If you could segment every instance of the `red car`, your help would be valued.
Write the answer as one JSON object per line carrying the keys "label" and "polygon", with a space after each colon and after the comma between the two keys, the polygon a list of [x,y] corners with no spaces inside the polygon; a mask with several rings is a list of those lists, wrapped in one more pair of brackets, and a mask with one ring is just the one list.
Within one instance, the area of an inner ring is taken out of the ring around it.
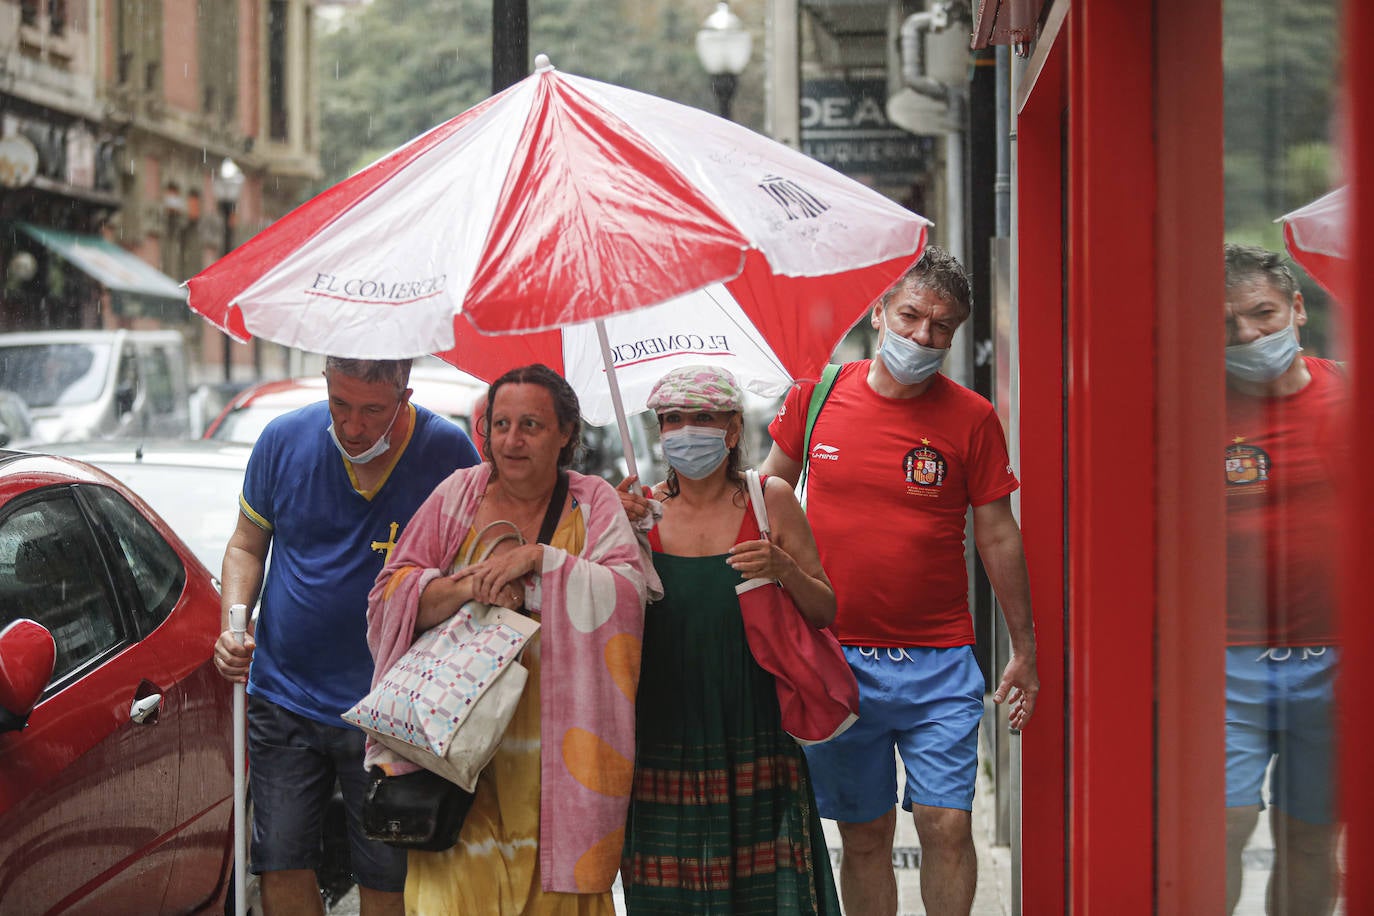
{"label": "red car", "polygon": [[0,772],[0,909],[7,913],[186,913],[223,910],[232,866],[232,690],[213,669],[210,653],[220,627],[220,598],[207,570],[149,507],[115,479],[79,461],[44,455],[0,452]]}

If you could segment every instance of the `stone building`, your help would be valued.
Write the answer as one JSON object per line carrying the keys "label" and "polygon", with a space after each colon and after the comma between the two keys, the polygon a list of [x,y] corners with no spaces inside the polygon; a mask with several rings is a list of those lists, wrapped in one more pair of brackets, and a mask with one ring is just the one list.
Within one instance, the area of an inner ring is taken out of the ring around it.
{"label": "stone building", "polygon": [[[196,380],[246,378],[262,374],[264,363],[285,363],[281,348],[234,345],[188,312],[179,284],[303,200],[320,176],[312,47],[313,1],[302,0],[0,0],[0,255],[4,269],[0,329],[175,326],[186,333]],[[237,180],[215,181],[222,171]]]}

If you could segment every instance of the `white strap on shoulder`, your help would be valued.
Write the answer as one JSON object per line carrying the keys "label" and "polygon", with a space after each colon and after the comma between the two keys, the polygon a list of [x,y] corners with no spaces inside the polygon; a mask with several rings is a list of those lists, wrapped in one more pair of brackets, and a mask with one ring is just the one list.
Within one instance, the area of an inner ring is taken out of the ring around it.
{"label": "white strap on shoulder", "polygon": [[745,470],[746,481],[750,500],[761,535],[766,538],[769,532],[767,513],[762,486],[759,475],[756,469],[751,467]]}

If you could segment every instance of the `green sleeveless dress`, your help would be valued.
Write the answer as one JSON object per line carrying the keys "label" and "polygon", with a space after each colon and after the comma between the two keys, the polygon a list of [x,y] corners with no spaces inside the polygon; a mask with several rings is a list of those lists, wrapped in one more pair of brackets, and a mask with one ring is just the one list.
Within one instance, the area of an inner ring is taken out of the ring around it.
{"label": "green sleeveless dress", "polygon": [[[781,727],[773,677],[757,665],[749,651],[734,588],[741,576],[726,564],[727,556],[681,557],[660,553],[655,539],[654,565],[663,583],[665,598],[647,607],[638,695],[636,769],[621,872],[628,914],[838,914],[840,910],[827,849],[802,749]],[[746,510],[738,541],[758,538],[752,511]]]}

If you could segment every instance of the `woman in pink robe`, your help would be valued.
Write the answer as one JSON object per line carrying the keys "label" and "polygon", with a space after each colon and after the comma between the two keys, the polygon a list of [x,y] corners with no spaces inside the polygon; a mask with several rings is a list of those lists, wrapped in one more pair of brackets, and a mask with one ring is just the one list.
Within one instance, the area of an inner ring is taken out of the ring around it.
{"label": "woman in pink robe", "polygon": [[[633,772],[634,726],[644,602],[657,585],[642,542],[632,531],[615,490],[605,481],[566,470],[579,441],[579,413],[575,393],[553,370],[538,365],[510,371],[491,385],[484,422],[486,464],[457,472],[440,485],[410,521],[369,596],[369,640],[380,676],[405,652],[417,634],[445,620],[470,599],[524,610],[542,624],[521,659],[531,675],[501,747],[478,781],[476,795],[456,846],[444,852],[410,852],[406,892],[407,912],[558,914],[612,914],[610,890],[618,865]],[[515,523],[525,537],[523,546],[502,545],[489,559],[449,573],[454,561],[487,524],[500,518]],[[568,474],[568,493],[549,543],[535,543],[560,473]],[[370,744],[366,763],[401,773],[410,766],[377,744]]]}

